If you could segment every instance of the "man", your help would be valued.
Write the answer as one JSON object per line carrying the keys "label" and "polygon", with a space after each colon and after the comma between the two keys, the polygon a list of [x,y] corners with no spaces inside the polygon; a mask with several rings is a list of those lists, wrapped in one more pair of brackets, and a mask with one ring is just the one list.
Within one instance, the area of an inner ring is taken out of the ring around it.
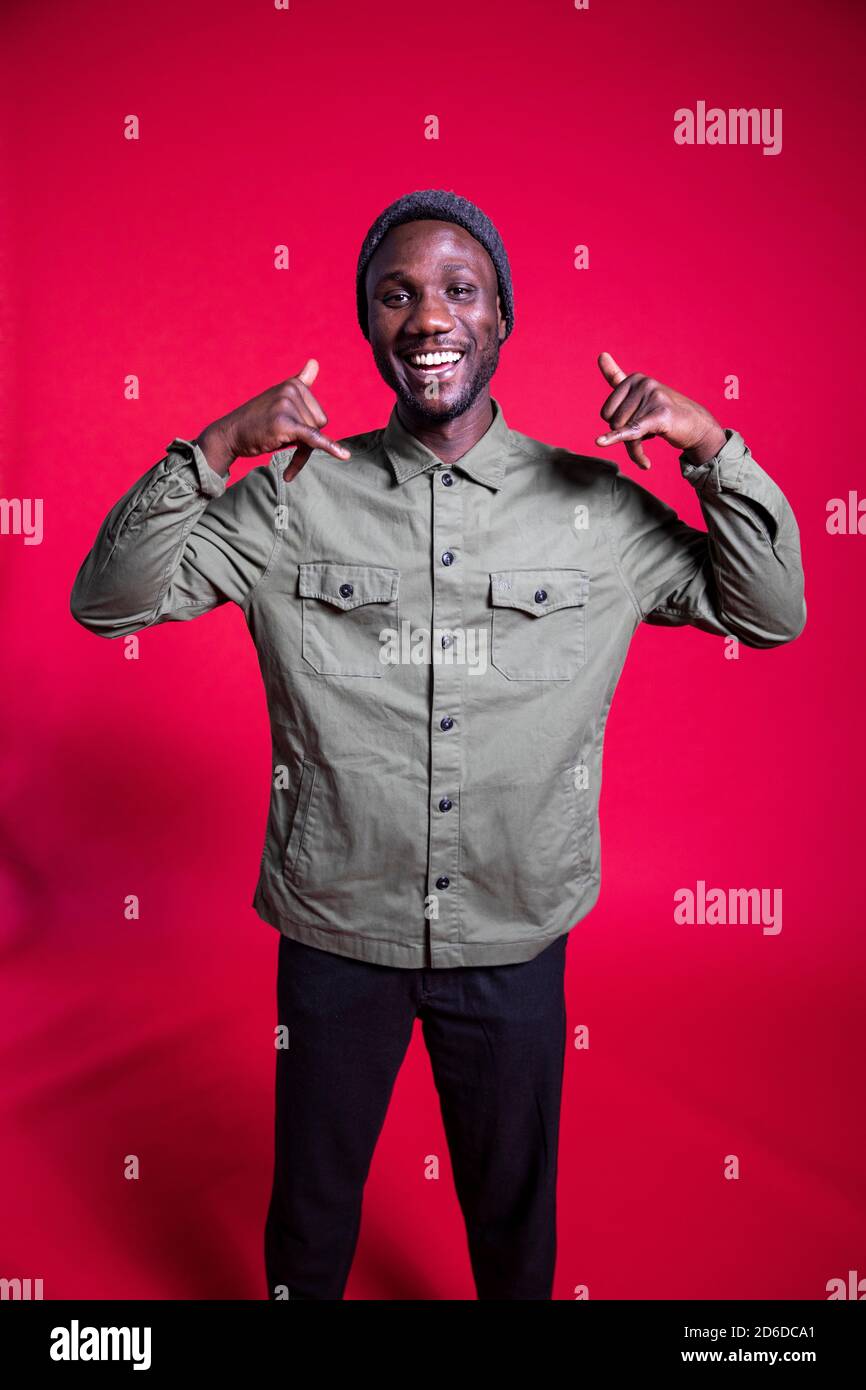
{"label": "man", "polygon": [[[567,933],[596,903],[601,882],[597,808],[604,726],[629,643],[639,623],[694,627],[764,649],[794,640],[806,622],[798,527],[784,495],[753,459],[741,435],[674,389],[598,357],[608,388],[599,447],[623,441],[634,463],[648,468],[641,441],[657,436],[678,449],[682,477],[697,490],[708,531],[696,530],[612,463],[539,442],[510,428],[488,387],[515,316],[508,259],[496,228],[474,204],[452,193],[429,189],[397,200],[375,221],[363,244],[355,277],[359,323],[396,401],[386,426],[335,442],[314,391],[317,361],[213,423],[191,442],[180,437],[110,511],[74,583],[71,612],[89,630],[112,639],[167,621],[188,621],[230,600],[240,605],[256,644],[270,708],[275,774],[254,909],[279,931],[278,1012],[289,1042],[277,1055],[274,1181],[264,1238],[269,1299],[342,1299],[358,1235],[365,1179],[414,1021],[420,1017],[440,1101],[479,1299],[550,1299],[554,1269],[556,1161],[565,1033],[563,974]],[[274,452],[271,459],[226,488],[232,461]]]}

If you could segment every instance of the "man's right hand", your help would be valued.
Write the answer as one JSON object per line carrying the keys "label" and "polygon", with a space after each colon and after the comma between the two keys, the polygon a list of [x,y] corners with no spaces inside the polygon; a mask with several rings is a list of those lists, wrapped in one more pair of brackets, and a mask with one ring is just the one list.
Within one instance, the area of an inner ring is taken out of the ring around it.
{"label": "man's right hand", "polygon": [[232,461],[238,457],[253,457],[296,445],[295,451],[283,474],[285,482],[291,481],[308,460],[313,449],[322,449],[341,459],[350,458],[350,451],[320,432],[328,418],[310,389],[319,371],[317,359],[309,359],[299,374],[277,384],[208,426],[198,437],[197,441],[213,470],[225,476]]}

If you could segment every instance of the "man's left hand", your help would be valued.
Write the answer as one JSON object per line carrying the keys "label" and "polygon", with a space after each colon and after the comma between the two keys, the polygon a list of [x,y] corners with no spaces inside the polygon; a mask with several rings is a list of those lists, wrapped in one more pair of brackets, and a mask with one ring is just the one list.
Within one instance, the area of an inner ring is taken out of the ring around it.
{"label": "man's left hand", "polygon": [[596,444],[603,446],[623,441],[633,462],[647,470],[651,465],[639,441],[659,436],[675,448],[688,453],[690,462],[700,464],[713,457],[726,442],[726,432],[704,407],[673,389],[641,373],[625,373],[608,352],[602,352],[598,359],[599,369],[613,389],[599,412],[612,429],[596,438]]}

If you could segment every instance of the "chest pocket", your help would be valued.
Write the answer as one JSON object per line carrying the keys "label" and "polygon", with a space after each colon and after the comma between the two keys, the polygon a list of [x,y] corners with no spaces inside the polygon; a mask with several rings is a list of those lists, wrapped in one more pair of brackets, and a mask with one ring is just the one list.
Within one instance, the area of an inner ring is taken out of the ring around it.
{"label": "chest pocket", "polygon": [[510,680],[570,680],[586,662],[588,637],[587,604],[589,593],[589,573],[577,568],[527,568],[490,572],[492,615],[492,665]]}
{"label": "chest pocket", "polygon": [[380,637],[387,628],[398,629],[397,603],[399,571],[390,567],[329,562],[309,562],[299,564],[299,592],[302,604],[302,656],[318,674],[363,677],[381,677],[387,669],[378,656],[384,647]]}

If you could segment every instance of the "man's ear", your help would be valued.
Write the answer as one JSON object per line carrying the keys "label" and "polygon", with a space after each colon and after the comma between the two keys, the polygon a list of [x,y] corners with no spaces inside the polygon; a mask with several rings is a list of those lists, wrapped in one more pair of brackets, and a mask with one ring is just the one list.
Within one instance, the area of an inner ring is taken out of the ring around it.
{"label": "man's ear", "polygon": [[507,322],[503,315],[500,295],[497,292],[497,312],[499,320],[498,335],[500,343],[505,340],[507,329]]}

